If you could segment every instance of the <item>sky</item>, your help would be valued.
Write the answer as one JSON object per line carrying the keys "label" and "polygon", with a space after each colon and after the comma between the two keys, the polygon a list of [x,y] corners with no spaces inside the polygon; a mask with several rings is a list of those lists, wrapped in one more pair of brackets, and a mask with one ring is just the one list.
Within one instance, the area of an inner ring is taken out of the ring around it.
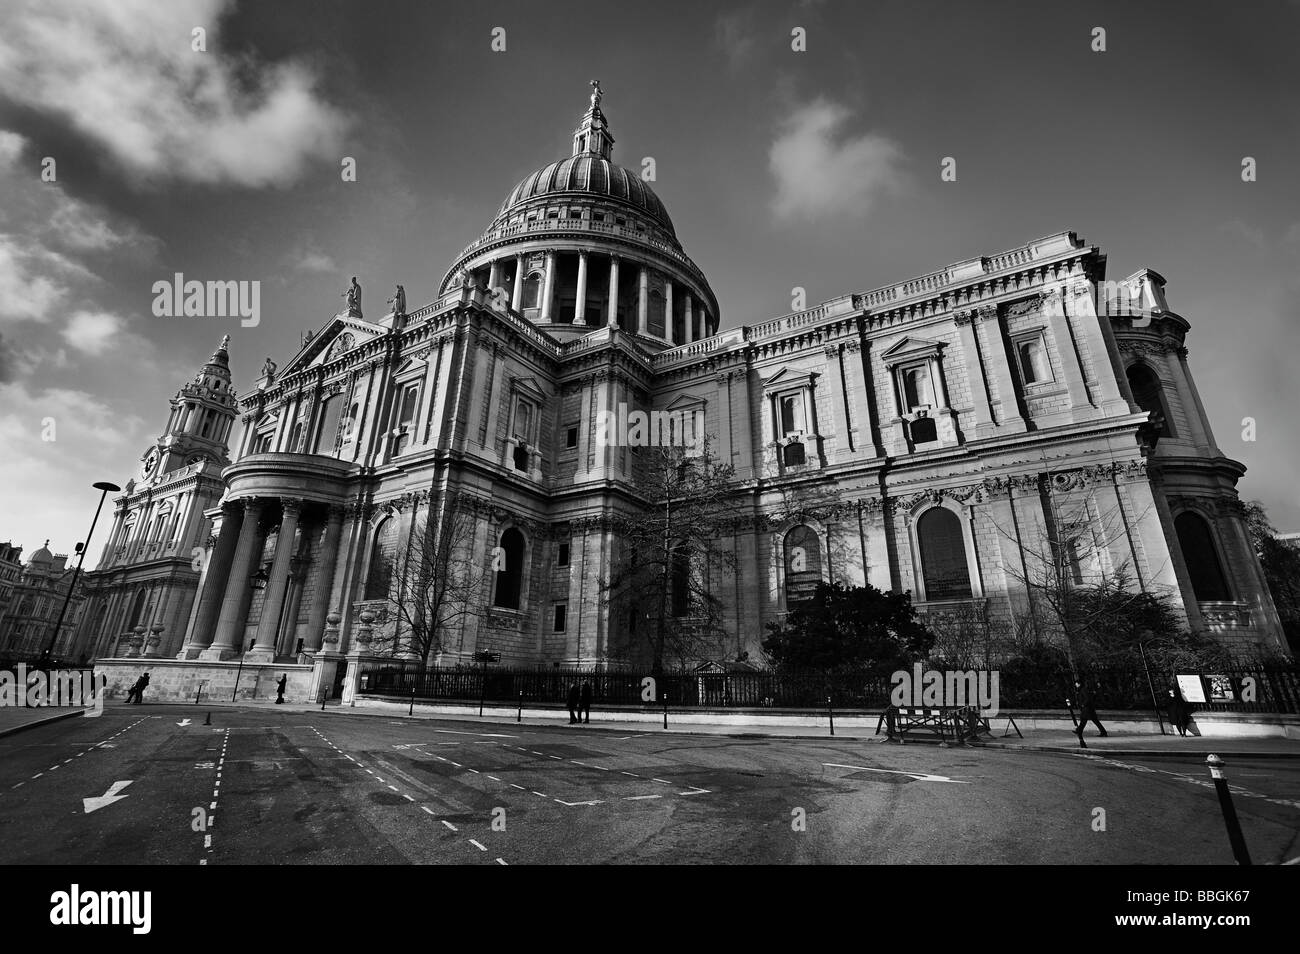
{"label": "sky", "polygon": [[[1223,453],[1248,465],[1240,495],[1263,501],[1279,529],[1300,529],[1297,440],[1300,262],[1300,59],[1294,55],[1300,3],[826,2],[761,3],[635,2],[236,2],[232,0],[0,0],[0,539],[66,553],[84,536],[98,498],[93,481],[127,482],[166,421],[169,400],[227,333],[236,390],[248,392],[267,354],[282,364],[337,311],[353,274],[372,314],[400,281],[412,309],[432,299],[453,258],[483,231],[516,181],[566,154],[595,78],[601,81],[616,161],[638,172],[647,156],[683,246],[713,284],[725,329],[788,313],[796,285],[813,305],[1071,229],[1106,252],[1111,280],[1148,266],[1166,277],[1169,308],[1190,320],[1190,365]],[[260,319],[154,316],[153,284],[181,272],[187,280],[260,281]],[[956,160],[956,181],[940,179],[944,157]],[[1256,181],[1242,181],[1243,158],[1255,159]]]}

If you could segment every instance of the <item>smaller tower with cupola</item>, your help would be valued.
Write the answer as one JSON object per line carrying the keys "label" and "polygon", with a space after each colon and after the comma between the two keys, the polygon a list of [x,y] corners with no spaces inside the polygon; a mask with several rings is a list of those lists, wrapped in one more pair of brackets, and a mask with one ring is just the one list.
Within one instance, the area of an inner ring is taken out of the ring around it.
{"label": "smaller tower with cupola", "polygon": [[204,564],[204,556],[213,527],[205,512],[218,504],[224,490],[220,472],[230,464],[228,441],[237,415],[236,395],[232,386],[228,350],[229,336],[225,336],[199,372],[173,396],[161,435],[141,453],[139,468],[116,500],[113,525],[96,570],[86,576],[87,602],[75,648],[91,657],[175,657],[179,652]]}

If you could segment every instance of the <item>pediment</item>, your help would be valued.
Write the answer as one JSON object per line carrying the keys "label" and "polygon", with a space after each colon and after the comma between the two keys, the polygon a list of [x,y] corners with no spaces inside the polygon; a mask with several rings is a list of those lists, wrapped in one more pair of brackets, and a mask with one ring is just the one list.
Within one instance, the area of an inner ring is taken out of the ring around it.
{"label": "pediment", "polygon": [[277,375],[277,379],[281,379],[293,373],[325,364],[385,333],[385,329],[380,326],[371,324],[363,320],[344,316],[336,316],[318,333],[314,335]]}
{"label": "pediment", "polygon": [[882,360],[887,364],[895,364],[905,360],[939,354],[942,348],[947,347],[947,342],[912,336],[907,336],[882,353]]}
{"label": "pediment", "polygon": [[807,370],[798,370],[784,367],[775,374],[763,382],[764,391],[784,390],[810,387],[819,372]]}
{"label": "pediment", "polygon": [[666,405],[665,410],[672,412],[678,410],[705,405],[707,404],[706,399],[692,394],[682,394]]}

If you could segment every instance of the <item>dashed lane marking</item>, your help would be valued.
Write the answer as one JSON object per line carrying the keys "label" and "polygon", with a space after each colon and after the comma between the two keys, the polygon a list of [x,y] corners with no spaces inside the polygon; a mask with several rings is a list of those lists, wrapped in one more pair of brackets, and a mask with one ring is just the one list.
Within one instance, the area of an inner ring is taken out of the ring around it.
{"label": "dashed lane marking", "polygon": [[446,820],[442,820],[442,824],[453,832],[457,832],[459,830],[453,824]]}
{"label": "dashed lane marking", "polygon": [[469,839],[469,842],[475,846],[481,851],[487,852],[487,848],[475,839]]}

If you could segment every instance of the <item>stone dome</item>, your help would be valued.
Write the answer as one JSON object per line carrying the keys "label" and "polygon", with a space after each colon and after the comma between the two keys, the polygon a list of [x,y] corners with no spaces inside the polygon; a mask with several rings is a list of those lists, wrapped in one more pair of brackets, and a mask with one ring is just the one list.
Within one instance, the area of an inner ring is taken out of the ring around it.
{"label": "stone dome", "polygon": [[635,173],[598,154],[580,154],[549,164],[526,177],[513,188],[500,208],[497,218],[507,217],[514,207],[537,197],[567,194],[612,200],[648,215],[675,238],[675,229],[664,204],[648,185]]}

